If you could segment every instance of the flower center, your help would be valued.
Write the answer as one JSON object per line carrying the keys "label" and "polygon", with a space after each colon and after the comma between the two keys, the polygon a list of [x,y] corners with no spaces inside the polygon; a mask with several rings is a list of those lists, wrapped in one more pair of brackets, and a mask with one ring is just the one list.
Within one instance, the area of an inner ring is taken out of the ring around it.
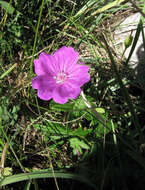
{"label": "flower center", "polygon": [[54,80],[55,79],[57,84],[61,84],[65,82],[67,78],[67,75],[63,72],[61,72],[56,75],[58,76],[54,76]]}

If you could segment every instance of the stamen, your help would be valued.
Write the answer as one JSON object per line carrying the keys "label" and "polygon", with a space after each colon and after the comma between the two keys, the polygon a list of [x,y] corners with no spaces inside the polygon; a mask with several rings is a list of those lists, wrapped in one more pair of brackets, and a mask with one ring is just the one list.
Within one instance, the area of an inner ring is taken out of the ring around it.
{"label": "stamen", "polygon": [[65,73],[61,72],[57,74],[58,75],[53,77],[56,81],[57,84],[61,84],[65,82],[67,78],[67,75]]}

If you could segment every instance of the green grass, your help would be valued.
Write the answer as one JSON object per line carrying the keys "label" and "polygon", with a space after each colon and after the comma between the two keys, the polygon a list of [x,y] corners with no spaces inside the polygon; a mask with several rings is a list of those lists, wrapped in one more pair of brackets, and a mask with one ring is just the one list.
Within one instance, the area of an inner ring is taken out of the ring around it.
{"label": "green grass", "polygon": [[[145,135],[144,102],[145,92],[144,87],[135,79],[134,70],[129,68],[128,64],[137,42],[139,35],[143,35],[141,21],[138,27],[129,56],[127,60],[123,57],[121,63],[115,48],[113,48],[111,36],[114,30],[114,23],[122,17],[128,17],[127,12],[131,13],[137,11],[144,12],[144,1],[136,2],[137,9],[126,1],[84,0],[85,1],[51,0],[32,0],[30,1],[18,0],[7,3],[6,1],[0,1],[0,158],[0,188],[7,189],[46,189],[47,186],[58,190],[87,188],[88,189],[104,190],[111,189],[120,190],[125,189],[129,190],[134,189],[144,190],[145,161],[144,159]],[[52,101],[43,101],[38,98],[36,91],[32,88],[31,83],[32,79],[35,75],[33,66],[33,62],[39,55],[43,51],[50,54],[64,45],[71,46],[79,52],[80,60],[89,65],[91,78],[90,82],[83,86],[84,95],[82,94],[75,100],[71,100],[63,106]]]}

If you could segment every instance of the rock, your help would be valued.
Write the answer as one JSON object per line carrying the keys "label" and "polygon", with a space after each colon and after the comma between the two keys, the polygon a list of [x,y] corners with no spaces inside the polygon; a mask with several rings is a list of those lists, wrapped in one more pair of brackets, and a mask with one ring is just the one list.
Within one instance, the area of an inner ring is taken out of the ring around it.
{"label": "rock", "polygon": [[[115,45],[119,51],[120,56],[121,56],[125,48],[124,42],[127,36],[129,36],[131,33],[134,39],[137,27],[138,24],[141,17],[141,15],[140,13],[136,13],[126,18],[117,26],[115,31],[114,34]],[[143,45],[143,41],[142,32],[141,32],[136,46],[129,63],[130,68],[135,69],[136,76],[136,80],[141,84],[141,83],[145,85],[145,51]],[[128,58],[132,45],[126,50],[126,51],[124,55],[126,59]],[[144,34],[145,32],[145,22],[144,24]]]}

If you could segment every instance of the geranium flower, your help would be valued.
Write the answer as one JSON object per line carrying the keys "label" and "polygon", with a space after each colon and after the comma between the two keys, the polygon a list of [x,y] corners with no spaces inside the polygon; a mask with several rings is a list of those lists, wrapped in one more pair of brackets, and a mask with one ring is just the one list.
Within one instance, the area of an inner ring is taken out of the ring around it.
{"label": "geranium flower", "polygon": [[35,72],[37,75],[32,81],[32,86],[33,88],[38,90],[38,97],[43,100],[49,100],[52,98],[57,103],[63,104],[67,102],[69,98],[70,99],[74,99],[78,97],[81,91],[80,87],[90,80],[90,75],[88,74],[89,68],[89,66],[85,65],[84,64],[84,63],[77,64],[79,56],[78,52],[76,52],[72,47],[68,47],[64,46],[63,47],[57,50],[53,55],[49,55],[45,53],[44,52],[40,54],[39,59],[34,59]]}

